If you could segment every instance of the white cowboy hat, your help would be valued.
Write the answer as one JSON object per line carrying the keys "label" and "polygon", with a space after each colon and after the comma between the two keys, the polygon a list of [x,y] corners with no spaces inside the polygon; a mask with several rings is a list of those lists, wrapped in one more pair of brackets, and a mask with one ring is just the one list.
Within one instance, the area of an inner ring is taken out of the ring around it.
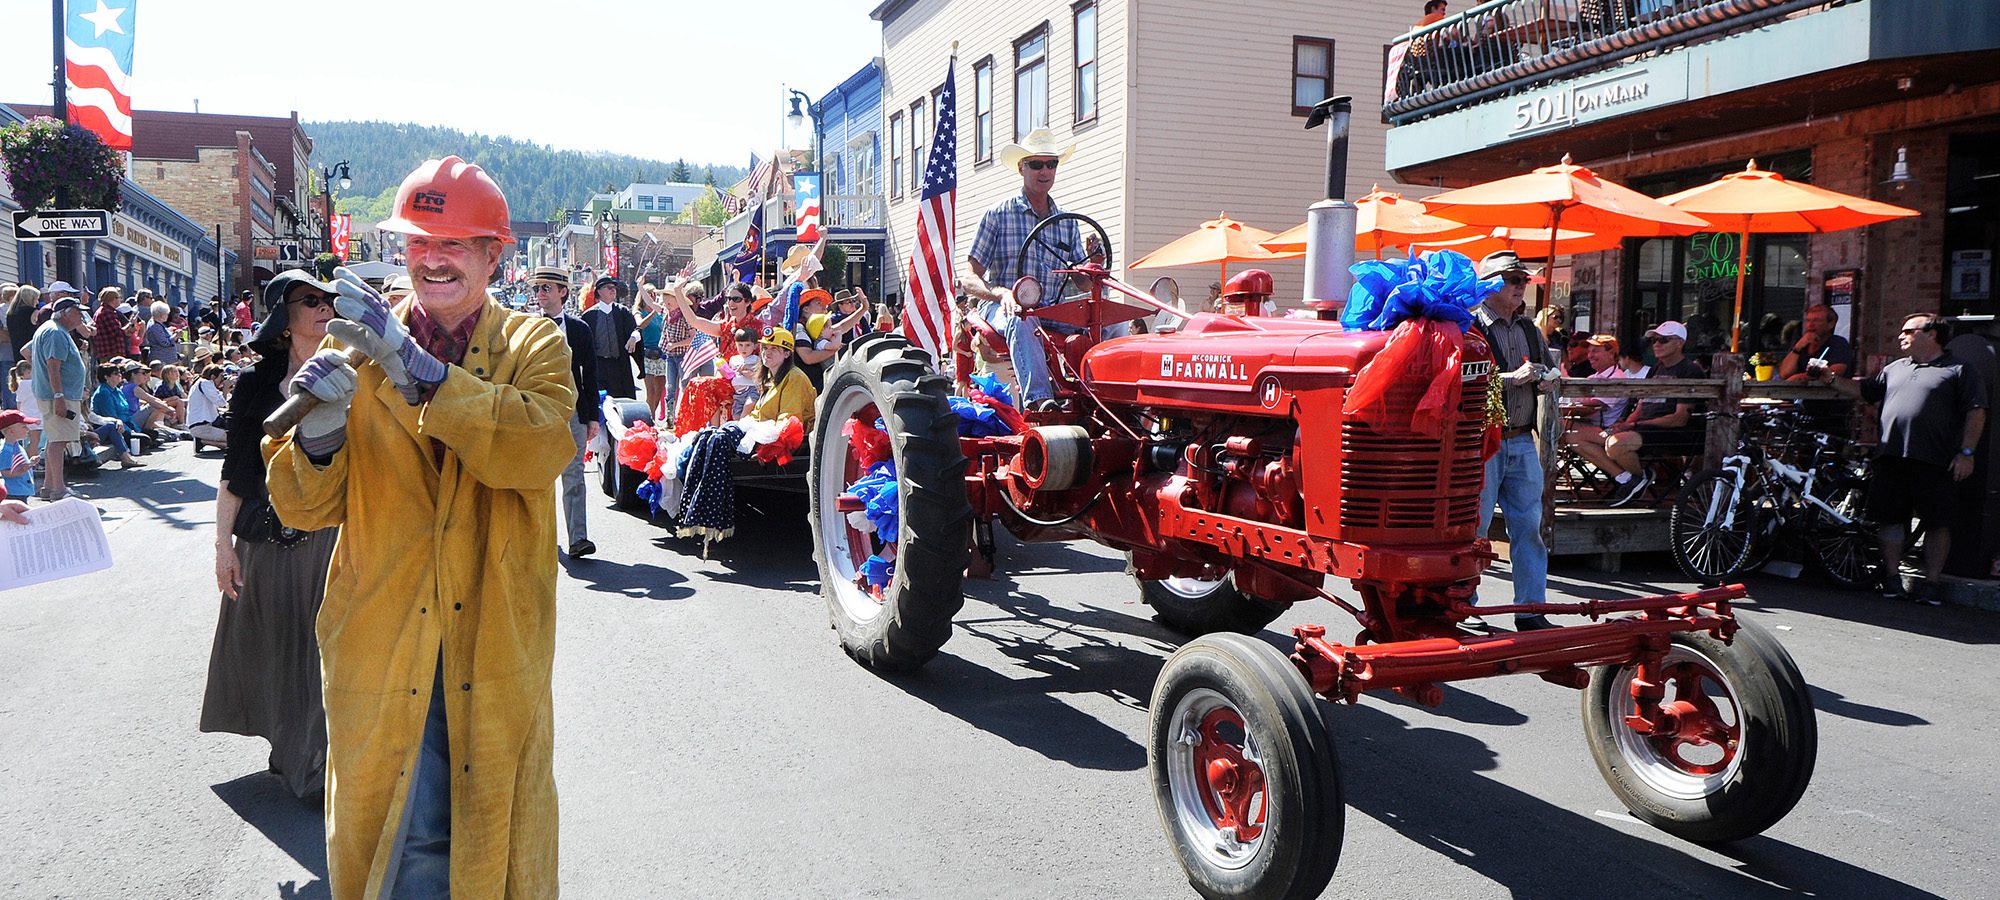
{"label": "white cowboy hat", "polygon": [[1004,167],[1018,170],[1023,160],[1035,157],[1055,157],[1060,162],[1066,162],[1074,151],[1074,144],[1060,144],[1053,132],[1046,128],[1039,128],[1032,131],[1019,142],[1006,144],[999,152],[999,162]]}

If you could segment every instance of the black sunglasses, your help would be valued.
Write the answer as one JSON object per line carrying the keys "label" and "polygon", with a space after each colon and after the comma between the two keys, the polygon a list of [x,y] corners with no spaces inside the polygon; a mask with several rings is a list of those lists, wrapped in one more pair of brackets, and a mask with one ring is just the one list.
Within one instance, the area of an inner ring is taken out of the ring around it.
{"label": "black sunglasses", "polygon": [[541,283],[530,286],[530,291],[536,294],[556,292],[560,286],[547,283]]}
{"label": "black sunglasses", "polygon": [[1056,170],[1059,160],[1031,160],[1024,161],[1024,166],[1033,171],[1050,170]]}
{"label": "black sunglasses", "polygon": [[1667,343],[1680,339],[1662,335],[1655,335],[1647,338],[1648,343],[1657,344]]}
{"label": "black sunglasses", "polygon": [[287,303],[300,303],[308,309],[315,309],[325,306],[331,307],[335,301],[333,296],[322,294],[311,294],[288,299]]}

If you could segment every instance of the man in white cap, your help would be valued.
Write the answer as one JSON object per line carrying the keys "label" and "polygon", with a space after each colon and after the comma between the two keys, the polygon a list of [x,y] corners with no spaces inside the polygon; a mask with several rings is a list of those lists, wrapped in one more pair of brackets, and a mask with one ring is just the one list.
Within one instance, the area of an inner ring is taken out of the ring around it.
{"label": "man in white cap", "polygon": [[28,347],[36,398],[44,412],[45,478],[41,494],[44,499],[57,500],[69,495],[63,478],[63,466],[68,445],[79,440],[82,403],[90,388],[83,359],[71,334],[84,325],[84,312],[72,289],[69,294],[51,303],[49,319],[37,329]]}
{"label": "man in white cap", "polygon": [[[1534,436],[1539,395],[1547,391],[1552,373],[1544,337],[1532,320],[1523,315],[1525,288],[1533,275],[1514,252],[1501,250],[1482,259],[1477,273],[1482,280],[1499,278],[1501,286],[1474,310],[1474,326],[1487,341],[1502,388],[1506,417],[1500,449],[1486,462],[1477,533],[1483,537],[1489,529],[1496,505],[1504,511],[1515,605],[1546,602],[1548,548],[1542,534],[1544,471]],[[1516,615],[1517,631],[1554,627],[1543,615]]]}
{"label": "man in white cap", "polygon": [[[1610,506],[1623,506],[1638,496],[1651,483],[1639,456],[1640,448],[1649,446],[1658,451],[1700,451],[1706,435],[1703,426],[1695,418],[1697,404],[1689,400],[1651,399],[1639,403],[1624,419],[1609,428],[1604,447],[1612,465],[1605,470],[1616,482]],[[1656,360],[1649,378],[1704,378],[1708,375],[1684,354],[1688,334],[1686,326],[1670,319],[1650,329],[1644,334]]]}
{"label": "man in white cap", "polygon": [[[960,284],[968,295],[983,302],[978,314],[1005,335],[1019,382],[1022,405],[1049,400],[1053,394],[1046,357],[1036,332],[1042,327],[1070,335],[1082,329],[1038,319],[1017,304],[1010,289],[1022,276],[1031,276],[1053,291],[1052,270],[1084,260],[1083,242],[1075,221],[1066,221],[1050,229],[1035,246],[1023,248],[1029,234],[1039,223],[1063,212],[1050,195],[1060,165],[1068,160],[1075,147],[1061,144],[1049,129],[1038,129],[999,151],[1000,166],[1015,168],[1021,176],[1022,192],[997,204],[983,214],[967,258],[967,273]],[[1122,323],[1104,329],[1106,338],[1128,334],[1128,324]],[[1054,248],[1073,248],[1068,259],[1059,255]]]}

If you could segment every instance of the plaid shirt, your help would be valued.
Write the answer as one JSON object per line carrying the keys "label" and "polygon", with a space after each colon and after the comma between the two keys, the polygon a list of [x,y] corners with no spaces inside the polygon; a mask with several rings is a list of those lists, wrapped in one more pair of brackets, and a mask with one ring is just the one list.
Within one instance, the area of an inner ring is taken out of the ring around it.
{"label": "plaid shirt", "polygon": [[101,306],[92,319],[96,332],[90,339],[90,350],[96,362],[104,362],[113,358],[126,355],[131,345],[131,336],[123,320],[113,307]]}
{"label": "plaid shirt", "polygon": [[[457,327],[447,331],[435,322],[420,303],[411,303],[408,328],[412,339],[427,352],[449,366],[461,365],[484,306],[477,307]],[[441,468],[446,447],[433,437],[431,443],[434,460]],[[436,390],[436,386],[425,387],[421,400],[428,403]]]}
{"label": "plaid shirt", "polygon": [[[1024,256],[1022,247],[1032,229],[1042,221],[1064,211],[1051,198],[1048,216],[1036,215],[1023,193],[1001,202],[983,213],[967,258],[986,267],[986,283],[996,288],[1010,288],[1023,275],[1033,275],[1046,287],[1053,287],[1051,271],[1069,260],[1079,260],[1083,257],[1082,241],[1075,220],[1068,220],[1049,230],[1036,245],[1028,248]],[[1064,255],[1068,260],[1058,257],[1050,246],[1065,248]]]}

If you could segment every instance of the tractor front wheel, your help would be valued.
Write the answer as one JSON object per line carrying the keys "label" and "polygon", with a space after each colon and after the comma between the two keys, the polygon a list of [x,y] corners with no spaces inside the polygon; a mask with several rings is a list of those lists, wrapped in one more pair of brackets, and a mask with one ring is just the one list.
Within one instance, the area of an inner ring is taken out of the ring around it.
{"label": "tractor front wheel", "polygon": [[1216,634],[1192,640],[1169,659],[1153,688],[1148,764],[1157,808],[1173,849],[1195,890],[1211,900],[1285,900],[1318,897],[1330,881],[1339,858],[1344,828],[1344,804],[1335,750],[1314,695],[1287,657],[1268,644],[1237,634]]}
{"label": "tractor front wheel", "polygon": [[[915,669],[933,657],[950,635],[952,618],[963,605],[962,578],[968,562],[967,537],[972,514],[963,480],[966,463],[958,445],[957,419],[948,403],[950,380],[934,372],[927,355],[897,335],[869,335],[849,347],[828,371],[817,409],[809,485],[814,554],[832,624],[844,649],[856,660],[878,669]],[[886,433],[897,481],[898,528],[894,541],[858,527],[839,500],[865,471],[843,428],[851,419],[873,429],[879,420]],[[887,562],[887,584],[871,584],[864,573],[881,571]]]}
{"label": "tractor front wheel", "polygon": [[1675,633],[1657,676],[1666,692],[1654,712],[1658,726],[1642,729],[1626,719],[1638,711],[1632,688],[1636,667],[1605,666],[1593,671],[1583,698],[1583,717],[1590,750],[1606,782],[1635,817],[1673,835],[1695,842],[1726,842],[1761,833],[1791,811],[1809,783],[1816,759],[1817,730],[1807,685],[1782,645],[1754,624],[1739,621],[1739,628],[1728,644],[1700,632]]}
{"label": "tractor front wheel", "polygon": [[1256,634],[1288,608],[1287,604],[1271,602],[1247,595],[1238,589],[1233,575],[1226,574],[1217,579],[1175,577],[1156,580],[1137,579],[1143,601],[1154,609],[1160,622],[1173,630],[1192,637],[1221,632]]}

